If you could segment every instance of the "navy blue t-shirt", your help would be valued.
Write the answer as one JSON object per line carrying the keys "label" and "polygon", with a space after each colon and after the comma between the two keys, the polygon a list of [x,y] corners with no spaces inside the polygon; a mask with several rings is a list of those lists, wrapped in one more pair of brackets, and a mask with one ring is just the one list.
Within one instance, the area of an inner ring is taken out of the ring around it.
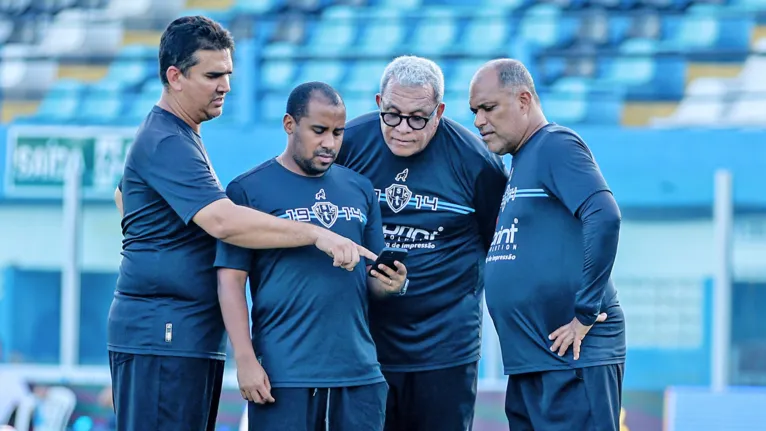
{"label": "navy blue t-shirt", "polygon": [[123,240],[122,258],[113,302],[108,316],[108,349],[116,352],[225,359],[225,330],[218,301],[216,275],[214,265],[216,241],[192,221],[196,213],[209,204],[226,196],[211,166],[200,136],[184,122],[169,112],[155,106],[138,130],[134,143],[129,147],[121,185],[124,215],[122,220]]}
{"label": "navy blue t-shirt", "polygon": [[579,360],[574,361],[571,346],[563,357],[550,350],[548,335],[575,317],[575,298],[583,283],[584,260],[583,225],[576,215],[579,208],[593,195],[600,192],[611,192],[586,144],[572,130],[550,123],[534,134],[513,157],[510,178],[503,197],[495,235],[487,260],[485,275],[487,305],[499,335],[506,375],[624,362],[626,354],[624,316],[611,278],[605,278],[600,311],[608,314],[607,321],[593,326],[583,341]]}
{"label": "navy blue t-shirt", "polygon": [[[248,271],[253,304],[251,313],[253,347],[266,372],[273,387],[331,387],[365,385],[384,381],[367,321],[368,307],[367,278],[364,261],[352,271],[334,267],[329,256],[313,246],[279,249],[251,250],[219,242],[215,266]],[[366,178],[340,166],[333,166],[320,177],[306,177],[290,171],[272,159],[236,178],[227,186],[227,194],[237,204],[251,207],[278,217],[319,225],[364,246],[377,255],[384,247],[380,215],[372,185]]]}
{"label": "navy blue t-shirt", "polygon": [[433,138],[423,151],[410,157],[398,157],[386,146],[380,127],[379,114],[370,112],[347,123],[342,147],[337,161],[372,180],[381,209],[386,245],[410,249],[407,261],[409,283],[407,295],[372,301],[370,309],[370,325],[383,369],[395,372],[423,371],[465,364],[479,359],[482,317],[483,278],[482,273],[485,258],[493,233],[499,205],[507,177],[501,160],[489,152],[478,137],[459,124],[443,117]]}

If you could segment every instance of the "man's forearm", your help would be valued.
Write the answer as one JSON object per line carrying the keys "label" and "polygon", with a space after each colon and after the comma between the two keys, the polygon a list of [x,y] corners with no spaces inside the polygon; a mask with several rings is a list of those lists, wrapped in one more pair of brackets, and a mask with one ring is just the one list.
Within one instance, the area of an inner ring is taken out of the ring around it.
{"label": "man's forearm", "polygon": [[607,192],[601,192],[594,195],[585,203],[581,212],[581,218],[583,225],[584,262],[583,273],[583,283],[581,289],[577,292],[575,302],[575,315],[582,325],[591,326],[595,321],[600,311],[605,289],[611,274],[617,252],[621,219],[619,210],[611,194]]}
{"label": "man's forearm", "polygon": [[114,198],[115,204],[121,217],[125,216],[124,215],[123,205],[122,198],[122,194],[118,187],[116,190],[115,188]]}
{"label": "man's forearm", "polygon": [[253,249],[289,248],[314,245],[323,229],[313,224],[283,219],[243,206],[236,205],[228,200],[222,200],[209,206],[220,206],[205,214],[200,213],[202,218],[197,224],[217,238],[227,243],[241,247]]}
{"label": "man's forearm", "polygon": [[249,322],[247,306],[244,288],[244,283],[240,284],[229,281],[223,281],[219,275],[219,284],[218,289],[219,301],[225,326],[234,350],[236,360],[247,357],[255,357],[249,331]]}

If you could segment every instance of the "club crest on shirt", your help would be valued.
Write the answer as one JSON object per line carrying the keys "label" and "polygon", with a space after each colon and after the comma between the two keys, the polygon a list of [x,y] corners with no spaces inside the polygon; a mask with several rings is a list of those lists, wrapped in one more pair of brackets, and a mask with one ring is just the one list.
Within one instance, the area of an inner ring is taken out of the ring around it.
{"label": "club crest on shirt", "polygon": [[[402,211],[408,205],[413,194],[411,190],[405,184],[392,184],[385,189],[385,193],[386,201],[391,210],[395,213]],[[408,174],[408,169],[406,169],[396,175],[395,180],[396,181],[406,182]]]}
{"label": "club crest on shirt", "polygon": [[338,218],[339,211],[336,205],[328,201],[319,201],[326,198],[324,189],[321,189],[314,197],[318,200],[311,208],[318,221],[324,226],[329,229],[334,225]]}

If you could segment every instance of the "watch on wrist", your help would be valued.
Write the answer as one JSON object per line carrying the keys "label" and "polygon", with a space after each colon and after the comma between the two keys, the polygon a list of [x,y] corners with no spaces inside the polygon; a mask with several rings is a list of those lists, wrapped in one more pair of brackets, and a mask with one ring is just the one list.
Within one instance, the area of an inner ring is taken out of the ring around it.
{"label": "watch on wrist", "polygon": [[410,279],[405,279],[405,281],[402,287],[398,293],[397,294],[398,296],[402,296],[406,294],[408,288],[409,280]]}

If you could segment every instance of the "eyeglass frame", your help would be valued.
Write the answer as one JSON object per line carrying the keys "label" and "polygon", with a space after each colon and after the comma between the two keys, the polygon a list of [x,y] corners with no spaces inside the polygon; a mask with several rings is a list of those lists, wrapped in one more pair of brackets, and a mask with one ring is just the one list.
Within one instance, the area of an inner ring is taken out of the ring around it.
{"label": "eyeglass frame", "polygon": [[[404,115],[397,113],[380,111],[380,116],[383,123],[390,127],[394,128],[399,126],[401,122],[406,120],[409,127],[415,131],[422,130],[427,126],[429,121],[431,120],[441,104],[442,103],[438,103],[431,113],[426,117],[418,115]],[[398,116],[399,120],[394,126],[385,121],[384,116],[386,115],[393,115]],[[415,118],[425,120],[424,126],[418,128],[413,127],[409,120]]]}

